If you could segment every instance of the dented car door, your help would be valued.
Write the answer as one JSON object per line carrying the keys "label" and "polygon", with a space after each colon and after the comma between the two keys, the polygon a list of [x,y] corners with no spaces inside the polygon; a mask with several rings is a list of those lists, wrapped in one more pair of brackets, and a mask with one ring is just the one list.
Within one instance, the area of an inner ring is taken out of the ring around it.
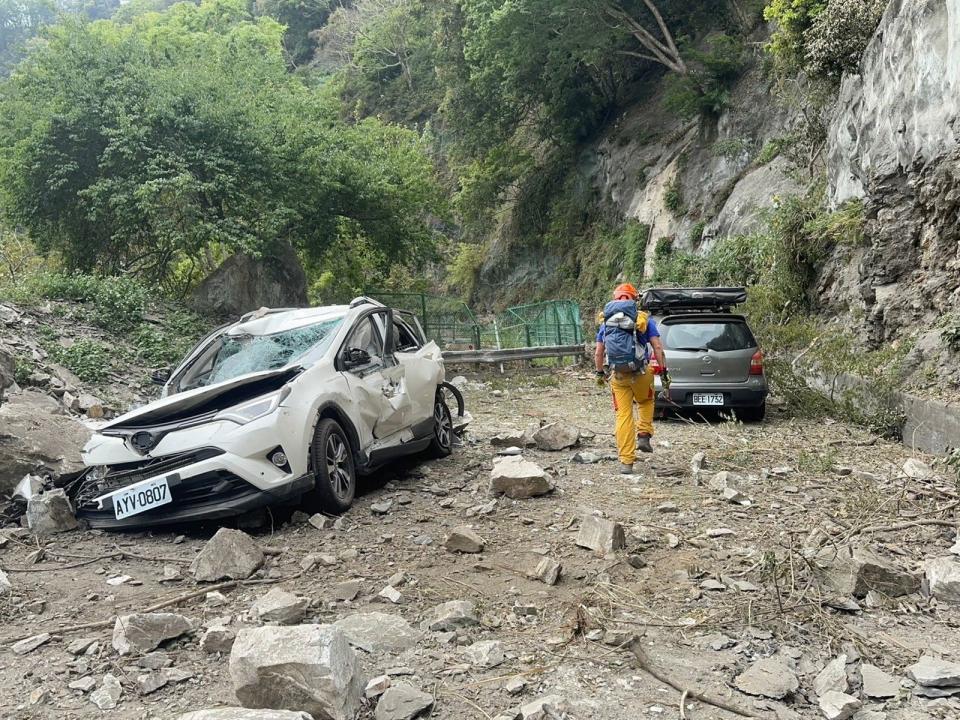
{"label": "dented car door", "polygon": [[375,312],[361,318],[344,344],[341,356],[341,364],[359,413],[371,436],[376,440],[382,440],[409,426],[410,399],[405,380],[405,366],[398,361],[394,353],[388,350],[391,332],[391,320],[388,312]]}

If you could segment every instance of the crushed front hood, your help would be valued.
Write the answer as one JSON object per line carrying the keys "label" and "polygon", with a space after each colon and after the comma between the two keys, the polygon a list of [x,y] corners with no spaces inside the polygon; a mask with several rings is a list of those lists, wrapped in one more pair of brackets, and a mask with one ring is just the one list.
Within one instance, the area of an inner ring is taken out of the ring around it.
{"label": "crushed front hood", "polygon": [[281,387],[302,371],[301,367],[287,367],[275,370],[252,373],[213,385],[195,389],[162,398],[123,415],[108,423],[97,428],[100,433],[117,430],[176,422],[203,413],[226,408],[253,397],[270,392]]}

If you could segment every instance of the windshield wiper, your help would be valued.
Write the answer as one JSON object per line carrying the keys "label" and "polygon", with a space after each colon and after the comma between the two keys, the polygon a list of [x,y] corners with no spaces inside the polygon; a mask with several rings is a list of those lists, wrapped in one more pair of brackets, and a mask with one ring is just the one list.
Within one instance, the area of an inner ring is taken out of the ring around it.
{"label": "windshield wiper", "polygon": [[669,348],[676,351],[693,352],[707,352],[708,350],[707,348],[685,347],[678,347],[674,348]]}

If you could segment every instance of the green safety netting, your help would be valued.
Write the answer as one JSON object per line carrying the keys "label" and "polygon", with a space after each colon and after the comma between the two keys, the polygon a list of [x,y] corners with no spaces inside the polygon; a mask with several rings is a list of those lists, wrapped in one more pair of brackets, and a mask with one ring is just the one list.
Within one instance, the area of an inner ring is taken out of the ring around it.
{"label": "green safety netting", "polygon": [[479,349],[481,345],[482,328],[476,317],[467,305],[459,300],[416,293],[397,293],[369,292],[368,296],[377,300],[391,307],[412,312],[418,317],[428,339],[435,341],[442,348],[471,349]]}
{"label": "green safety netting", "polygon": [[411,311],[419,318],[427,337],[444,348],[469,349],[535,347],[578,344],[583,342],[583,329],[579,306],[576,302],[567,300],[549,301],[510,307],[488,322],[480,322],[467,305],[459,300],[415,293],[385,293],[373,291],[368,295],[391,307]]}

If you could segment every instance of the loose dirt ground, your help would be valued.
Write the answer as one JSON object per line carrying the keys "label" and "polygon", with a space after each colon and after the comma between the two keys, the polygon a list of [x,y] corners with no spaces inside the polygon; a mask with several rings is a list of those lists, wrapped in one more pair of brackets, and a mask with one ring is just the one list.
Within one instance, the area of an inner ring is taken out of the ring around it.
{"label": "loose dirt ground", "polygon": [[[960,661],[959,612],[917,594],[847,613],[821,606],[830,595],[812,577],[801,552],[805,543],[867,545],[906,570],[921,572],[923,561],[946,554],[954,539],[954,482],[907,479],[900,470],[909,450],[828,418],[797,419],[780,410],[761,425],[673,420],[659,423],[654,455],[644,458],[634,478],[617,474],[609,396],[584,375],[561,373],[471,382],[464,393],[475,420],[463,446],[448,460],[398,466],[371,479],[340,530],[319,531],[308,525],[291,525],[276,514],[273,527],[253,533],[273,553],[257,577],[311,599],[308,621],[324,623],[364,609],[399,614],[417,626],[428,609],[447,600],[474,600],[484,623],[449,642],[429,632],[414,649],[397,656],[359,654],[369,675],[406,666],[412,682],[436,696],[432,717],[486,719],[545,694],[561,695],[569,702],[568,718],[681,718],[680,693],[638,668],[633,656],[598,639],[597,630],[619,629],[639,634],[652,663],[682,686],[727,701],[761,718],[820,717],[811,681],[825,662],[843,649],[898,675],[924,651]],[[113,618],[198,589],[187,568],[212,532],[211,528],[138,534],[71,532],[44,542],[14,537],[0,553],[0,566],[9,574],[15,592],[0,598],[0,718],[175,718],[184,711],[234,703],[226,659],[201,652],[197,632],[160,650],[193,678],[142,697],[137,694],[138,659],[120,658],[109,645]],[[488,475],[496,451],[488,441],[498,431],[556,419],[575,424],[590,437],[580,447],[612,458],[590,466],[571,462],[575,451],[523,453],[556,474],[556,491],[547,497],[517,501],[500,499],[491,514],[467,517],[468,510],[488,501]],[[797,669],[801,691],[781,703],[754,698],[733,689],[733,679],[753,661],[777,654]],[[214,618],[229,615],[234,626],[244,626],[251,603],[272,586],[263,584],[226,589],[227,606],[210,607],[200,595],[175,607],[201,629]],[[625,525],[628,548],[600,558],[574,544],[579,517],[596,512]],[[748,475],[749,508],[731,504],[693,477],[689,462],[697,451],[707,454],[703,481],[721,469]],[[865,704],[892,719],[960,717],[960,702],[911,698]],[[560,582],[552,587],[508,570],[509,555],[525,549],[544,551],[564,564]],[[99,679],[108,671],[120,678],[125,690],[118,708],[103,712],[67,684],[87,674]],[[464,645],[483,638],[503,641],[507,662],[486,672],[469,666],[459,650]],[[454,555],[443,548],[450,528],[471,523],[487,543],[481,555]],[[49,643],[22,657],[9,652],[9,641],[42,632],[54,635]],[[408,575],[398,606],[377,599],[388,578],[401,570]],[[300,560],[310,552],[342,556],[337,565],[300,574]],[[99,639],[99,653],[78,661],[65,650],[70,641],[83,637]],[[684,714],[692,720],[736,717],[688,698]],[[333,600],[333,586],[360,578],[363,592],[351,603]],[[528,681],[522,697],[511,697],[502,687],[513,676]],[[372,515],[370,504],[389,497],[396,501],[386,516]],[[165,565],[183,568],[183,581],[161,583]],[[63,633],[62,627],[108,620],[109,627]],[[50,691],[43,703],[30,705],[29,696],[38,688]],[[723,580],[724,591],[700,590],[707,579]],[[710,649],[721,633],[732,640],[727,650]],[[111,587],[106,579],[128,574],[134,581]],[[734,533],[711,539],[706,530],[727,527]],[[45,558],[31,565],[27,555],[43,546]],[[908,528],[887,531],[870,528],[908,522]],[[734,581],[749,581],[757,591],[736,590]],[[637,554],[646,565],[636,569],[626,560]]]}

